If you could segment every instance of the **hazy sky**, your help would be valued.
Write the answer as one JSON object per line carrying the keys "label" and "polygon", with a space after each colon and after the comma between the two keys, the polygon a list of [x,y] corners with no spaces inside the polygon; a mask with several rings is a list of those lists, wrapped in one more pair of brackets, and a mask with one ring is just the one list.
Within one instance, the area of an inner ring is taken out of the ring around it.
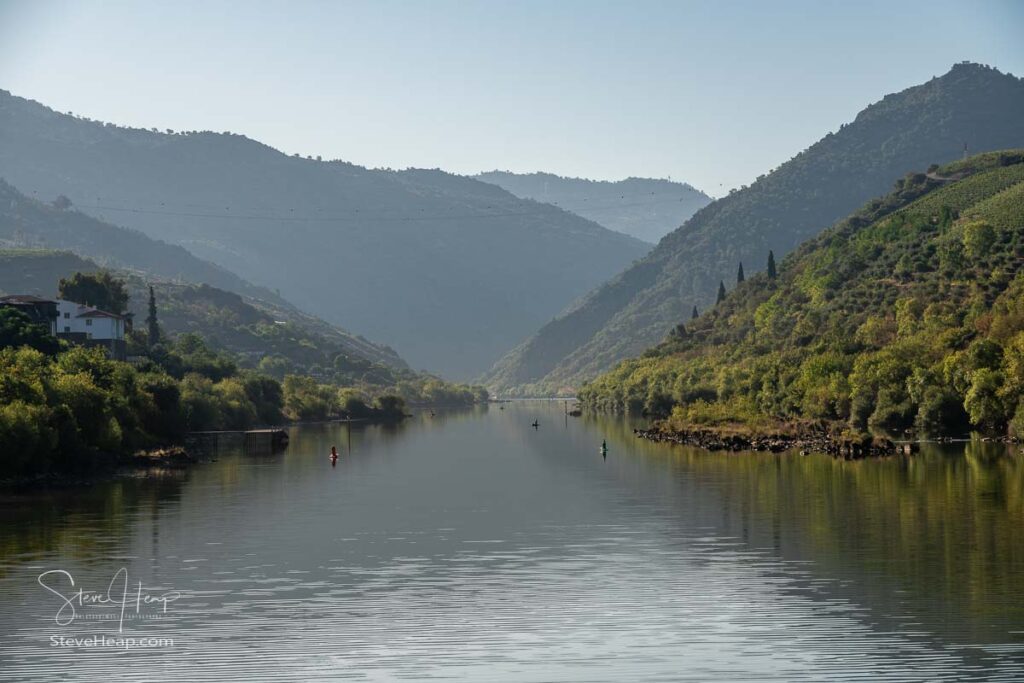
{"label": "hazy sky", "polygon": [[774,167],[886,94],[945,73],[954,62],[968,59],[1024,75],[1024,1],[826,2],[601,2],[597,1],[245,2],[61,2],[0,0],[0,88],[88,117],[133,126],[237,131],[286,151],[342,159],[372,167],[438,167],[463,174],[492,169],[539,170],[608,180],[634,175],[678,178],[717,196]]}

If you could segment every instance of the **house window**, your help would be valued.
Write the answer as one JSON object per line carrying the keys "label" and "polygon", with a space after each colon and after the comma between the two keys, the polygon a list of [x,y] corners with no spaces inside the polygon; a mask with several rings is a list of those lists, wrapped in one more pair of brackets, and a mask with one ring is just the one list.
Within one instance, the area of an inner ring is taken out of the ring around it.
{"label": "house window", "polygon": [[93,334],[90,332],[88,332],[87,335],[87,339],[91,339],[93,338]]}
{"label": "house window", "polygon": [[93,319],[89,318],[87,319],[86,320],[86,325],[88,326],[92,326]]}
{"label": "house window", "polygon": [[70,317],[70,313],[68,312],[64,312],[63,315],[64,319],[69,319]]}
{"label": "house window", "polygon": [[66,333],[70,333],[71,329],[70,326],[65,326],[64,328],[64,332]]}

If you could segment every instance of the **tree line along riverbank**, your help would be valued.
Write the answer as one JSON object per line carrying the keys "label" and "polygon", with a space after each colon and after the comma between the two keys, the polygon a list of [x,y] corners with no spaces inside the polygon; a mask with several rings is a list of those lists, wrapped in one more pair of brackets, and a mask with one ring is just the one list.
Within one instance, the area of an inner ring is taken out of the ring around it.
{"label": "tree line along riverbank", "polygon": [[[166,464],[185,457],[180,450],[188,433],[207,430],[246,430],[255,426],[342,418],[374,420],[400,420],[407,414],[406,399],[389,387],[357,388],[324,384],[309,376],[287,375],[280,380],[240,366],[229,354],[212,348],[196,333],[167,338],[157,328],[129,333],[127,341],[130,363],[110,359],[105,349],[79,347],[54,337],[46,327],[34,323],[23,311],[0,307],[0,480],[13,482],[48,476],[86,477],[95,472],[119,468],[131,462]],[[467,405],[487,399],[485,392],[428,378],[440,388],[438,403]]]}

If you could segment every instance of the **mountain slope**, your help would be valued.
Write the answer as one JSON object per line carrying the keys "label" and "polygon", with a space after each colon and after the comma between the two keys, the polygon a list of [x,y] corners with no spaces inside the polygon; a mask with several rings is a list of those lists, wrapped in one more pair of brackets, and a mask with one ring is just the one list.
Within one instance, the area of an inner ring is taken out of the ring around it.
{"label": "mountain slope", "polygon": [[105,223],[75,210],[73,205],[59,209],[28,197],[0,178],[0,248],[32,248],[69,250],[105,266],[143,270],[159,277],[205,283],[242,294],[283,303],[278,296],[263,288],[257,287],[225,269],[196,257],[182,247],[150,238],[140,232]]}
{"label": "mountain slope", "polygon": [[960,157],[965,140],[974,152],[1024,146],[1024,81],[983,66],[960,63],[944,76],[885,98],[864,110],[850,123],[750,185],[710,204],[668,236],[645,258],[588,295],[564,315],[544,327],[500,361],[484,380],[494,390],[541,394],[568,392],[624,359],[659,341],[673,325],[688,318],[693,305],[703,309],[714,302],[719,281],[732,284],[738,262],[743,262],[748,273],[763,269],[769,249],[780,256],[869,199],[884,192],[894,176]]}
{"label": "mountain slope", "polygon": [[[172,335],[193,332],[201,334],[212,346],[239,356],[244,364],[253,366],[269,356],[281,360],[270,367],[333,379],[341,384],[369,383],[390,384],[411,374],[406,364],[390,349],[378,346],[289,306],[246,297],[210,286],[168,281],[134,271],[113,270],[115,274],[126,281],[130,297],[129,309],[140,327],[147,315],[148,285],[154,285],[161,330]],[[77,272],[95,272],[101,267],[94,261],[69,252],[34,249],[2,249],[0,253],[0,291],[9,294],[30,294],[55,297],[59,279]]]}
{"label": "mountain slope", "polygon": [[499,186],[517,196],[558,206],[613,230],[624,233],[653,244],[712,201],[711,197],[687,184],[658,179],[632,178],[614,182],[563,177],[547,173],[518,174],[496,170],[479,174],[475,178]]}
{"label": "mountain slope", "polygon": [[749,279],[711,310],[676,330],[641,358],[627,361],[581,390],[581,399],[591,406],[626,408],[664,415],[673,407],[676,426],[802,419],[845,421],[853,428],[898,431],[913,426],[928,432],[963,434],[969,427],[998,434],[1009,424],[1018,435],[1024,434],[1024,189],[1024,150],[981,155],[940,169],[935,174],[910,174],[893,191],[801,247],[786,259],[775,280],[762,273]]}
{"label": "mountain slope", "polygon": [[0,92],[0,176],[37,197],[68,196],[79,209],[179,245],[258,284],[276,289],[300,308],[393,345],[414,365],[463,378],[483,371],[516,342],[564,309],[568,303],[648,251],[648,245],[551,206],[521,199],[493,185],[436,171],[394,172],[288,156],[242,136],[204,132],[169,134],[111,126],[59,114],[36,103]]}

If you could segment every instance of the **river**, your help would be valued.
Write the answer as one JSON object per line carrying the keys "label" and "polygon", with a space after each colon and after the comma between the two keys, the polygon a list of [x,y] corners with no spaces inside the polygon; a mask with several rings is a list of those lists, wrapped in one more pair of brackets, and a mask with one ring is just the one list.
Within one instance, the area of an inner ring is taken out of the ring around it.
{"label": "river", "polygon": [[[122,479],[77,489],[1,494],[0,511],[0,679],[119,681],[407,680],[514,681],[1024,679],[1024,456],[1007,446],[979,442],[927,446],[916,456],[850,462],[819,456],[714,453],[636,440],[626,418],[564,417],[561,403],[520,402],[455,413],[419,414],[399,426],[295,426],[288,451],[272,456],[225,451],[216,460],[170,476]],[[326,458],[332,444],[342,453],[335,467]]]}

